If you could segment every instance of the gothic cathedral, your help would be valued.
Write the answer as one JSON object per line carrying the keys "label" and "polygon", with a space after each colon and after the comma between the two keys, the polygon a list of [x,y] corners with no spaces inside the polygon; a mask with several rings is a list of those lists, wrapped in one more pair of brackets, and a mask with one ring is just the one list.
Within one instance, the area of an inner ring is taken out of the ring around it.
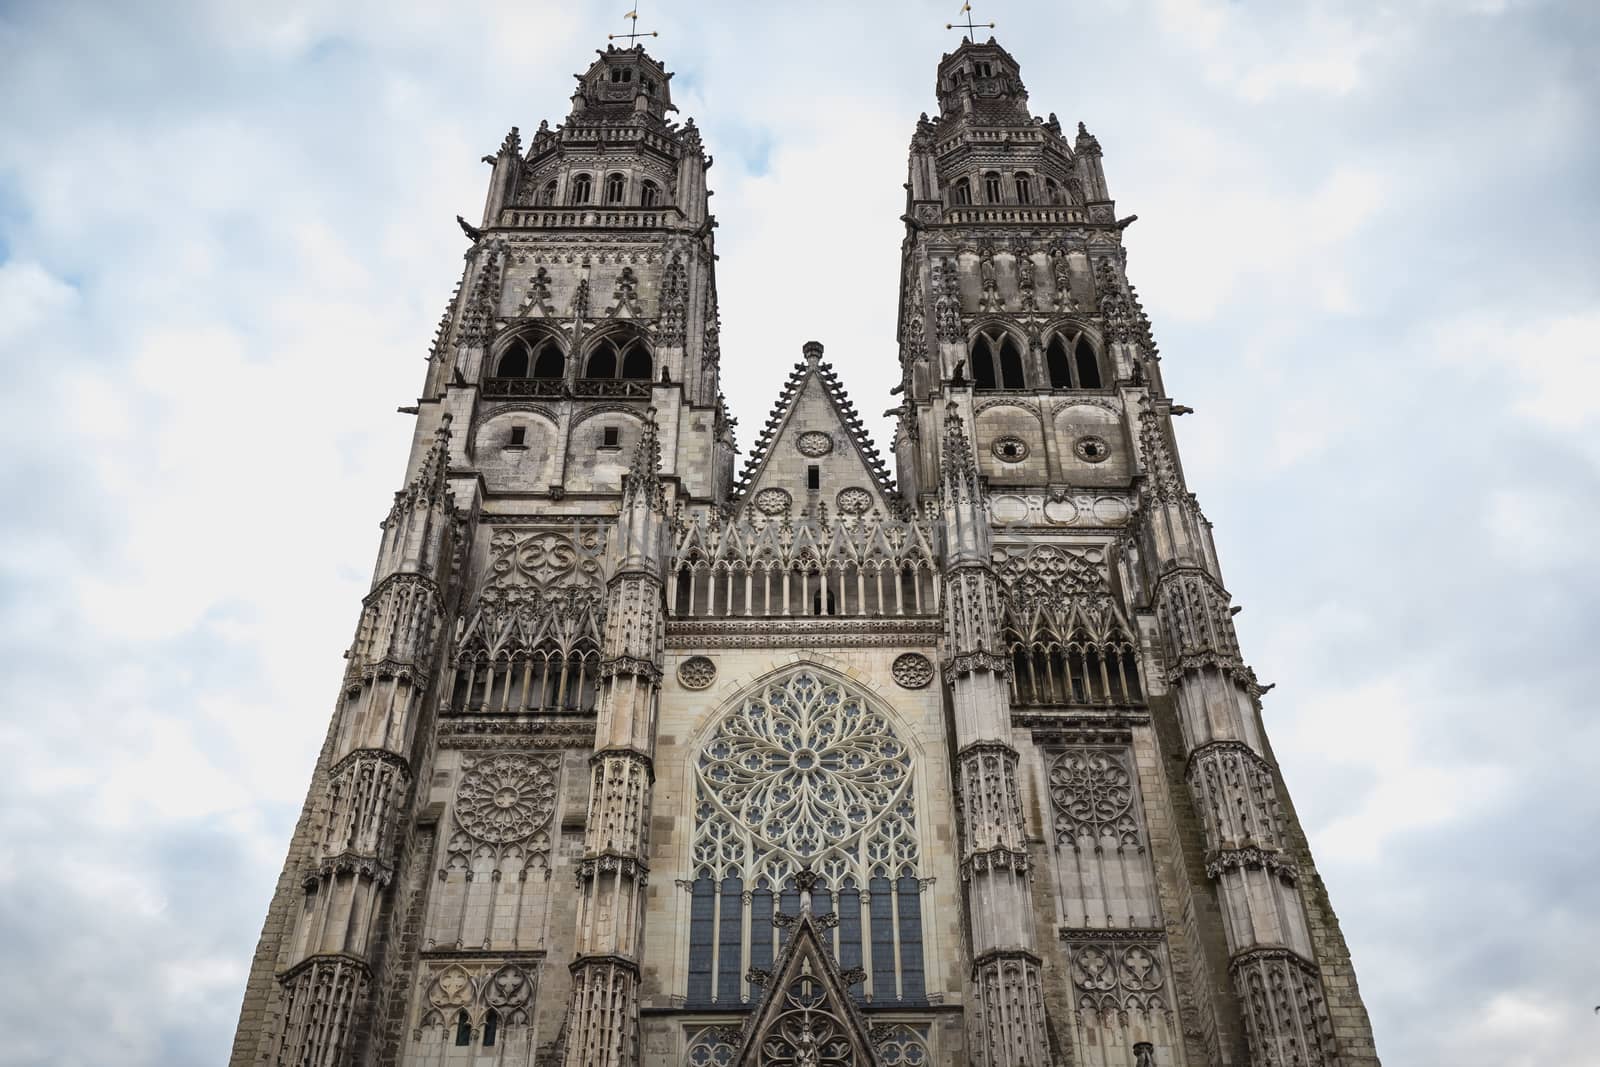
{"label": "gothic cathedral", "polygon": [[565,124],[509,135],[494,155],[484,215],[432,348],[405,483],[388,514],[331,722],[254,958],[231,1060],[234,1067],[1203,1067],[1376,1067],[1378,1060],[1346,946],[1261,725],[1262,688],[1240,655],[1210,527],[1184,482],[1151,329],[1133,289],[1096,137],[1031,115],[1016,60],[993,41],[966,40],[937,67],[938,118],[918,120],[910,142],[898,331],[901,378],[892,478],[819,343],[807,343],[741,469],[723,396],[708,157],[694,122],[673,120],[669,73],[641,48],[607,48],[581,77]]}

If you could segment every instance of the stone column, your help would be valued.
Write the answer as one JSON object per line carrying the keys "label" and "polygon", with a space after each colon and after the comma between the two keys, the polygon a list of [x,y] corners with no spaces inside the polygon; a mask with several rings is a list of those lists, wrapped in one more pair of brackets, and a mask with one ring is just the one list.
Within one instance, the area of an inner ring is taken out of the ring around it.
{"label": "stone column", "polygon": [[1186,779],[1204,824],[1207,874],[1216,887],[1229,951],[1229,970],[1247,1029],[1252,1064],[1259,1067],[1335,1065],[1339,1063],[1326,1003],[1277,790],[1274,768],[1265,755],[1260,716],[1260,686],[1240,655],[1227,591],[1222,583],[1209,526],[1184,486],[1167,437],[1166,418],[1149,400],[1140,417],[1139,445],[1146,479],[1141,491],[1141,537],[1186,751]]}
{"label": "stone column", "polygon": [[960,416],[953,403],[947,411],[942,455],[940,505],[943,519],[946,644],[943,668],[952,690],[957,782],[961,811],[961,869],[970,926],[979,1030],[978,1047],[984,1067],[1042,1067],[1049,1063],[1039,957],[1036,950],[1026,831],[1018,790],[1018,752],[1010,743],[1008,663],[1000,633],[1001,583],[991,564],[992,540],[983,492]]}
{"label": "stone column", "polygon": [[614,535],[597,708],[596,746],[591,761],[591,790],[585,834],[585,851],[577,872],[580,895],[572,970],[574,986],[565,1045],[565,1067],[631,1067],[638,1062],[639,966],[648,871],[646,861],[656,721],[663,654],[663,576],[668,547],[664,492],[659,475],[660,449],[653,408],[626,481]]}
{"label": "stone column", "polygon": [[286,910],[283,929],[263,933],[278,940],[274,992],[254,1035],[241,1026],[231,1063],[314,1063],[337,1067],[353,1060],[352,1037],[368,1014],[377,957],[384,945],[379,922],[389,902],[415,770],[416,736],[436,668],[444,607],[441,591],[448,580],[455,540],[453,499],[446,483],[450,434],[447,414],[413,480],[398,494],[386,521],[376,569],[351,648],[327,751],[309,799],[310,833],[307,847],[288,861],[299,868],[301,907]]}

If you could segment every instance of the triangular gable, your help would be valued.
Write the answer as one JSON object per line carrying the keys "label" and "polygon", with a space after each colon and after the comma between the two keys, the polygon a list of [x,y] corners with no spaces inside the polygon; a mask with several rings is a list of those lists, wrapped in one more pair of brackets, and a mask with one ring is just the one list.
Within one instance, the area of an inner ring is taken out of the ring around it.
{"label": "triangular gable", "polygon": [[[738,488],[740,500],[771,516],[782,513],[781,496],[772,493],[758,502],[757,497],[767,489],[780,490],[790,498],[789,514],[798,515],[813,501],[826,507],[829,514],[896,514],[900,501],[883,462],[831,365],[820,360],[821,345],[807,344],[805,360],[795,365],[747,461]],[[818,466],[822,485],[814,493],[808,486],[808,467]]]}
{"label": "triangular gable", "polygon": [[825,947],[818,924],[808,907],[803,907],[764,989],[762,998],[747,1022],[734,1067],[765,1067],[770,1064],[818,1064],[830,1067],[874,1067],[870,1030],[850,996],[842,974]]}

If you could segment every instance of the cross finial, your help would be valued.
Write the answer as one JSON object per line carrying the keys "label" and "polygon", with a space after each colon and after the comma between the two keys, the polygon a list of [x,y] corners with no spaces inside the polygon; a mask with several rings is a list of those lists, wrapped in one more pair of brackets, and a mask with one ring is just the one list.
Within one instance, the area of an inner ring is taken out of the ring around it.
{"label": "cross finial", "polygon": [[629,39],[631,44],[636,43],[637,39],[644,36],[655,37],[660,35],[654,31],[641,32],[637,31],[638,11],[637,7],[627,13],[624,18],[631,21],[631,32],[623,34],[608,34],[608,41],[619,39]]}
{"label": "cross finial", "polygon": [[966,35],[975,45],[976,41],[975,28],[982,26],[992,29],[997,25],[993,22],[985,24],[977,24],[973,22],[971,2],[964,2],[960,13],[966,16],[966,21],[962,23],[946,23],[946,30],[961,27],[966,31]]}

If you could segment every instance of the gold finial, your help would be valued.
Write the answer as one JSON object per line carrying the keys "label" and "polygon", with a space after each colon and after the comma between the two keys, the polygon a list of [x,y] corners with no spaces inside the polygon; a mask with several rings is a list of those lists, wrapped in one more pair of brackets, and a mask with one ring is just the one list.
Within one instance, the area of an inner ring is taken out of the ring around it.
{"label": "gold finial", "polygon": [[638,9],[636,8],[626,13],[623,17],[632,22],[632,32],[624,34],[608,34],[608,41],[619,39],[628,39],[632,43],[636,43],[637,38],[648,36],[653,37],[659,37],[658,33],[654,31],[638,32],[637,27],[638,17]]}
{"label": "gold finial", "polygon": [[965,23],[946,23],[946,30],[961,27],[966,31],[966,35],[975,45],[976,41],[975,29],[981,25],[991,29],[995,28],[996,23],[992,22],[985,24],[974,24],[972,17],[971,2],[967,2],[962,4],[961,13],[967,17]]}

